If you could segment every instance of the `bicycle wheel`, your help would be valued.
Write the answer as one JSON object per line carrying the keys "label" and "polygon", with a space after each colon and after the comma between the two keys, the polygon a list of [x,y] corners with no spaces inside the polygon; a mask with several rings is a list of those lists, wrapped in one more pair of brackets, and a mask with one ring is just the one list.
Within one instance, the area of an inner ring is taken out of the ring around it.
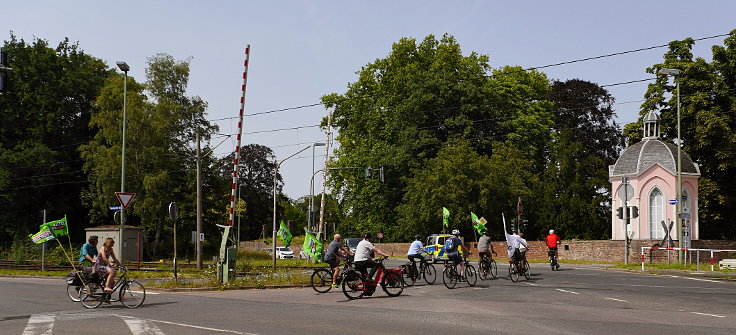
{"label": "bicycle wheel", "polygon": [[70,299],[75,302],[79,302],[81,300],[80,297],[81,286],[76,286],[68,285],[67,288],[67,292]]}
{"label": "bicycle wheel", "polygon": [[329,270],[323,268],[319,268],[321,269],[316,269],[313,273],[311,277],[311,286],[316,292],[321,293],[325,293],[330,291],[332,283],[332,275]]}
{"label": "bicycle wheel", "polygon": [[423,277],[424,275],[424,279],[428,285],[430,285],[434,284],[436,280],[437,274],[435,267],[431,264],[427,263],[425,267]]}
{"label": "bicycle wheel", "polygon": [[132,280],[127,282],[120,287],[119,300],[125,307],[130,308],[135,308],[140,306],[144,301],[146,296],[145,289],[142,284]]}
{"label": "bicycle wheel", "polygon": [[390,296],[393,297],[399,296],[403,291],[404,287],[404,283],[400,273],[396,271],[392,270],[388,270],[383,277],[381,285],[383,290]]}
{"label": "bicycle wheel", "polygon": [[530,266],[528,262],[525,259],[524,262],[524,276],[528,281],[530,278],[531,274],[530,270]]}
{"label": "bicycle wheel", "polygon": [[449,266],[451,267],[446,267],[443,272],[443,282],[445,286],[449,289],[450,289],[454,288],[457,284],[458,279],[454,269],[454,266]]}
{"label": "bicycle wheel", "polygon": [[471,287],[476,285],[478,279],[476,270],[475,269],[472,265],[468,264],[467,264],[465,268],[465,274],[466,280],[469,286],[471,286]]}
{"label": "bicycle wheel", "polygon": [[80,300],[82,304],[85,308],[93,309],[98,307],[102,304],[103,300],[105,294],[97,291],[100,290],[94,285],[88,285],[84,286],[80,289]]}
{"label": "bicycle wheel", "polygon": [[364,294],[365,290],[365,282],[362,275],[359,271],[355,270],[351,270],[346,273],[344,278],[342,282],[342,290],[344,294],[348,299],[352,300],[361,298]]}
{"label": "bicycle wheel", "polygon": [[479,263],[478,276],[479,276],[481,280],[485,280],[490,275],[489,266],[490,268],[489,263],[482,259]]}
{"label": "bicycle wheel", "polygon": [[509,265],[509,278],[510,278],[512,282],[514,282],[518,281],[519,277],[519,274],[517,270],[516,272],[516,267],[513,263]]}
{"label": "bicycle wheel", "polygon": [[407,265],[402,267],[402,275],[404,282],[405,285],[409,287],[414,285],[417,279],[417,275],[413,272],[415,272],[411,265]]}
{"label": "bicycle wheel", "polygon": [[491,260],[490,263],[490,273],[493,279],[497,278],[497,264],[495,260]]}

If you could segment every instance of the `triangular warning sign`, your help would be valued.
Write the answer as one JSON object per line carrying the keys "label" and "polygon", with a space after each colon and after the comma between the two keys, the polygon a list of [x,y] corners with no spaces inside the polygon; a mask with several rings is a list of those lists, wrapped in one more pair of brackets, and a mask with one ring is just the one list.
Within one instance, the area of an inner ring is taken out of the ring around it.
{"label": "triangular warning sign", "polygon": [[128,207],[132,201],[136,194],[134,193],[127,193],[117,192],[115,193],[121,205],[124,209]]}

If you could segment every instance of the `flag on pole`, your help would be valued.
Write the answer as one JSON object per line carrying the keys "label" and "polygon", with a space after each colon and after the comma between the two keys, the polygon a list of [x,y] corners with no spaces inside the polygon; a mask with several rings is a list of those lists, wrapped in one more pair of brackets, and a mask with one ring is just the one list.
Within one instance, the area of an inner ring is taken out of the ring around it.
{"label": "flag on pole", "polygon": [[283,220],[281,220],[280,223],[280,228],[277,233],[277,235],[281,238],[283,243],[285,247],[289,247],[292,239],[292,235],[288,229],[287,225],[285,224]]}
{"label": "flag on pole", "polygon": [[472,211],[471,214],[472,225],[476,230],[479,234],[482,234],[482,231],[486,230],[486,228],[484,224],[480,222],[480,221],[476,215]]}
{"label": "flag on pole", "polygon": [[449,227],[449,217],[450,213],[448,209],[444,207],[442,208],[443,212],[443,223],[444,227]]}
{"label": "flag on pole", "polygon": [[308,232],[306,232],[304,242],[302,247],[302,251],[303,251],[312,258],[318,262],[322,262],[322,255],[323,243],[321,242],[314,236]]}
{"label": "flag on pole", "polygon": [[41,228],[39,232],[35,234],[29,234],[29,236],[32,240],[34,243],[39,244],[54,240],[55,238],[47,225],[41,225]]}
{"label": "flag on pole", "polygon": [[41,226],[47,226],[49,230],[53,235],[55,237],[65,236],[68,235],[68,227],[66,215],[65,214],[64,218],[46,223]]}

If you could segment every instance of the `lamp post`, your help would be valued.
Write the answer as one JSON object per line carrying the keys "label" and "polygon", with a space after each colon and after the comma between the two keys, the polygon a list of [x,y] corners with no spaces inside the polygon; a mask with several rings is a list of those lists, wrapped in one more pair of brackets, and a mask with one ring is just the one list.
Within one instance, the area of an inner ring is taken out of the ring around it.
{"label": "lamp post", "polygon": [[278,171],[282,163],[289,159],[306,150],[312,146],[308,146],[285,158],[279,162],[276,166],[274,170],[273,177],[273,210],[272,245],[272,262],[274,272],[276,269],[276,227],[277,195],[277,179]]}
{"label": "lamp post", "polygon": [[[130,69],[129,65],[123,61],[119,61],[116,63],[120,70],[124,72],[124,83],[123,106],[123,116],[122,139],[122,146],[121,179],[121,193],[125,193],[125,158],[126,140],[127,94],[127,74]],[[121,207],[120,224],[119,232],[120,250],[119,258],[121,263],[123,262],[125,245],[124,234],[124,226],[126,218],[124,213],[125,209]]]}
{"label": "lamp post", "polygon": [[[679,81],[680,71],[676,69],[660,69],[658,74],[663,74],[669,76],[673,76],[676,85],[677,97],[677,140],[678,144],[677,157],[677,193],[676,200],[677,198],[676,211],[676,218],[679,234],[679,240],[680,248],[683,248],[683,238],[682,213],[682,177],[681,154],[682,149],[681,140],[681,124],[680,101],[680,85]],[[683,261],[683,250],[679,250],[680,263]]]}
{"label": "lamp post", "polygon": [[[312,176],[312,181],[310,184],[310,195],[308,215],[308,230],[312,229],[313,223],[312,221],[313,217],[313,197],[314,193],[313,186],[313,178]],[[314,143],[312,146],[312,152],[313,150],[312,156],[313,160],[312,161],[312,173],[314,177],[315,171],[315,152],[314,148],[318,146],[324,146],[327,144],[323,143],[319,142],[320,143]]]}

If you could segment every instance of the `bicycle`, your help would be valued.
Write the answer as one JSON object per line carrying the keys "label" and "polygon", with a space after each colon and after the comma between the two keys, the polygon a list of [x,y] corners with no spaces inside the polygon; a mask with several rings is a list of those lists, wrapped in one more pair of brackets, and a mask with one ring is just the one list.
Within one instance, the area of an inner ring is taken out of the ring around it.
{"label": "bicycle", "polygon": [[527,281],[531,278],[530,266],[525,256],[525,253],[522,253],[521,259],[518,263],[523,265],[522,267],[517,269],[518,266],[516,262],[513,261],[509,261],[509,277],[513,283],[514,282],[518,281],[520,275],[524,276]]}
{"label": "bicycle", "polygon": [[375,280],[370,278],[364,279],[363,273],[355,269],[349,271],[345,276],[342,282],[342,289],[345,296],[350,300],[359,299],[365,295],[370,296],[374,293],[379,283],[384,291],[391,297],[397,297],[403,292],[404,284],[402,277],[401,271],[396,269],[387,269],[383,264],[386,257],[376,260],[376,267]]}
{"label": "bicycle", "polygon": [[550,250],[548,251],[548,255],[550,262],[550,264],[552,271],[559,270],[560,266],[559,262],[558,264],[558,259],[555,250]]}
{"label": "bicycle", "polygon": [[419,269],[417,269],[416,261],[410,261],[403,265],[402,266],[402,273],[405,285],[410,287],[413,286],[418,279],[423,278],[428,285],[432,285],[436,280],[436,271],[435,267],[431,264],[427,262],[421,263]]}
{"label": "bicycle", "polygon": [[94,272],[92,267],[85,267],[75,272],[69,272],[65,278],[67,285],[67,292],[68,296],[72,301],[77,302],[81,301],[80,296],[80,291],[84,285],[84,282],[88,282],[92,281],[99,280],[97,272]]}
{"label": "bicycle", "polygon": [[[321,293],[326,293],[330,291],[332,287],[332,283],[333,273],[332,269],[324,267],[322,268],[315,269],[310,279],[311,281],[311,286],[316,292]],[[346,272],[354,268],[353,266],[352,257],[346,258],[344,263],[339,272],[336,284],[340,285],[346,274]]]}
{"label": "bicycle", "polygon": [[[134,280],[128,280],[127,276],[128,268],[123,266],[117,268],[120,274],[116,278],[117,281],[111,292],[104,292],[105,280],[104,276],[98,276],[97,280],[92,280],[86,283],[80,290],[80,300],[83,306],[91,309],[99,307],[103,303],[107,303],[120,301],[126,308],[137,308],[144,302],[146,294],[143,285]],[[114,300],[113,294],[117,292],[118,299]]]}
{"label": "bicycle", "polygon": [[470,287],[474,286],[477,282],[477,273],[475,269],[472,265],[467,262],[467,258],[464,254],[462,262],[465,264],[465,270],[463,274],[458,274],[457,267],[459,264],[448,265],[448,263],[445,263],[445,268],[443,271],[443,283],[448,289],[452,289],[456,286],[458,281],[463,281],[467,282]]}
{"label": "bicycle", "polygon": [[481,258],[479,261],[479,269],[478,273],[481,280],[485,280],[489,278],[489,276],[493,278],[497,278],[497,264],[495,260],[491,258],[484,254],[481,254]]}

